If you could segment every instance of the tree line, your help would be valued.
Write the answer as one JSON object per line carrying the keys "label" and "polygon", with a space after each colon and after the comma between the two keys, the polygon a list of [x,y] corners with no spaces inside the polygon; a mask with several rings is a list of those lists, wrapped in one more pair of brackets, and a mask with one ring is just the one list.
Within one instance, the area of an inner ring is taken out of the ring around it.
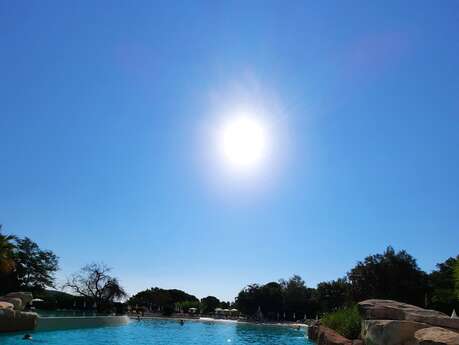
{"label": "tree line", "polygon": [[228,309],[232,306],[230,302],[220,301],[216,296],[208,296],[200,300],[195,296],[178,289],[164,289],[157,287],[144,290],[132,296],[127,302],[130,307],[139,310],[147,309],[145,310],[160,312],[164,315],[170,315],[174,312],[188,312],[191,308],[195,308],[197,313],[206,314],[213,313],[216,308]]}
{"label": "tree line", "polygon": [[55,275],[58,269],[58,257],[51,251],[42,249],[28,237],[22,238],[12,235],[3,234],[0,224],[0,295],[13,291],[31,291],[35,297],[44,299],[44,303],[40,306],[49,309],[57,308],[76,309],[96,309],[100,311],[113,308],[115,303],[128,296],[117,279],[110,274],[111,269],[104,265],[95,263],[84,266],[80,271],[70,276],[60,288],[70,290],[74,295],[48,289],[57,289]]}
{"label": "tree line", "polygon": [[[404,250],[396,252],[390,245],[383,253],[368,256],[358,263],[344,276],[335,280],[319,283],[315,288],[307,286],[302,277],[295,275],[286,281],[282,279],[264,284],[250,284],[241,290],[233,303],[221,301],[213,295],[201,299],[177,289],[163,289],[156,287],[139,292],[127,300],[127,305],[161,311],[164,315],[177,311],[187,312],[190,308],[196,308],[198,312],[205,314],[211,313],[217,308],[229,309],[236,308],[246,316],[289,320],[307,318],[311,318],[352,305],[362,300],[372,298],[391,299],[437,310],[449,313],[454,309],[459,310],[459,255],[436,265],[436,269],[430,273],[425,272],[419,268],[415,259]],[[59,269],[57,256],[51,250],[43,250],[32,240],[2,233],[0,224],[0,295],[12,291],[32,291],[36,296],[55,301],[48,306],[70,308],[84,308],[94,305],[98,310],[110,308],[115,302],[123,300],[128,296],[116,277],[112,277],[110,268],[102,264],[89,264],[68,278],[61,288],[69,290],[75,295],[69,295],[47,290],[55,287],[55,272]]]}
{"label": "tree line", "polygon": [[311,318],[343,308],[349,307],[362,300],[373,298],[394,300],[441,311],[450,314],[453,309],[459,310],[459,256],[448,258],[445,262],[437,264],[436,269],[429,274],[421,270],[412,256],[403,250],[397,252],[390,246],[381,254],[371,255],[360,261],[343,277],[332,281],[319,283],[316,288],[308,288],[302,278],[296,275],[286,281],[272,282],[263,285],[255,284],[249,285],[239,292],[235,304],[244,314],[255,317],[261,312],[264,318],[293,320],[294,319]]}
{"label": "tree line", "polygon": [[421,270],[412,256],[403,250],[396,252],[390,245],[383,253],[368,256],[358,263],[343,277],[331,281],[319,283],[315,288],[307,287],[305,281],[297,274],[287,280],[282,280],[261,284],[250,284],[241,290],[233,303],[219,301],[215,296],[209,296],[201,300],[180,290],[165,290],[157,287],[145,290],[131,297],[128,302],[133,307],[143,307],[169,314],[175,311],[186,311],[190,308],[195,308],[202,313],[211,313],[217,308],[235,308],[249,317],[276,320],[295,320],[314,317],[353,305],[361,300],[373,298],[396,300],[449,313],[455,308],[459,310],[459,256],[450,258],[437,265],[437,269],[429,274]]}

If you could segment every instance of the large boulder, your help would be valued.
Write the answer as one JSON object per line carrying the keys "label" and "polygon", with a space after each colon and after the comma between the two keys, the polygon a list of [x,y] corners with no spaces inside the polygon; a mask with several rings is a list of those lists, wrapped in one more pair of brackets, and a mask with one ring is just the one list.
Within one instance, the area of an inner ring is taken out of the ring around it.
{"label": "large boulder", "polygon": [[7,294],[6,293],[5,297],[12,298],[20,298],[22,302],[23,307],[24,306],[28,304],[32,301],[33,297],[32,293],[30,292],[12,292]]}
{"label": "large boulder", "polygon": [[35,329],[37,324],[38,316],[36,313],[24,312],[19,311],[10,309],[0,309],[0,332],[26,331]]}
{"label": "large boulder", "polygon": [[335,331],[329,328],[320,325],[317,343],[319,345],[352,345],[353,342],[339,334]]}
{"label": "large boulder", "polygon": [[308,338],[314,341],[318,345],[353,345],[352,341],[344,337],[333,330],[327,327],[318,325],[314,325],[308,328]]}
{"label": "large boulder", "polygon": [[412,305],[391,300],[370,299],[358,303],[359,312],[364,320],[405,320],[428,324],[434,326],[446,327],[459,330],[459,319],[453,319],[443,313],[437,311],[425,309]]}
{"label": "large boulder", "polygon": [[438,327],[430,327],[419,330],[415,333],[415,338],[417,342],[417,345],[459,345],[459,334],[453,331]]}
{"label": "large boulder", "polygon": [[23,308],[22,301],[20,298],[16,298],[3,296],[4,297],[0,297],[0,302],[5,302],[9,303],[13,305],[15,310],[22,310]]}
{"label": "large boulder", "polygon": [[0,301],[0,309],[14,309],[14,305],[11,303],[3,301]]}
{"label": "large boulder", "polygon": [[427,324],[412,321],[400,320],[363,320],[362,323],[361,337],[366,345],[414,345],[415,343],[414,336],[415,332],[421,329],[431,327]]}

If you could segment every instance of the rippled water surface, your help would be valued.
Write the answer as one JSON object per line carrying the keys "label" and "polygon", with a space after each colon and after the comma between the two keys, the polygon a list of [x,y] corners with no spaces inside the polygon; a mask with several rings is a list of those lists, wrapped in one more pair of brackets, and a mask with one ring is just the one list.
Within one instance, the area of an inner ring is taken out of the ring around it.
{"label": "rippled water surface", "polygon": [[253,325],[230,323],[217,323],[188,321],[182,326],[177,321],[147,320],[133,321],[127,325],[115,327],[109,327],[88,329],[39,332],[32,333],[33,340],[27,341],[21,339],[24,334],[0,335],[0,345],[32,344],[69,345],[158,345],[313,345],[304,336],[304,331],[286,327]]}

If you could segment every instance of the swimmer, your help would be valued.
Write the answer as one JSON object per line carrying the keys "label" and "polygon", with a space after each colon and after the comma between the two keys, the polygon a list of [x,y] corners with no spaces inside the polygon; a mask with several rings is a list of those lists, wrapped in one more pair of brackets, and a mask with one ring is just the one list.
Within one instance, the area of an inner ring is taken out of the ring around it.
{"label": "swimmer", "polygon": [[181,318],[180,323],[183,327],[184,323],[184,320],[182,319]]}
{"label": "swimmer", "polygon": [[25,334],[22,339],[25,340],[32,340],[32,336],[29,334]]}

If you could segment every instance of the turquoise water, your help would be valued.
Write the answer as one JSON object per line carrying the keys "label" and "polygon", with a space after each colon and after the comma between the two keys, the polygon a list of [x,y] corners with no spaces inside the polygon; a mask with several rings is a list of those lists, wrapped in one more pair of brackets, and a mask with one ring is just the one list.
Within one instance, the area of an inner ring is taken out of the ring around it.
{"label": "turquoise water", "polygon": [[200,322],[188,321],[182,326],[177,321],[150,320],[134,321],[125,326],[43,332],[32,332],[33,340],[25,341],[21,339],[24,334],[0,335],[0,345],[32,344],[61,345],[194,345],[313,345],[304,336],[304,331],[285,327],[249,325],[245,324]]}

